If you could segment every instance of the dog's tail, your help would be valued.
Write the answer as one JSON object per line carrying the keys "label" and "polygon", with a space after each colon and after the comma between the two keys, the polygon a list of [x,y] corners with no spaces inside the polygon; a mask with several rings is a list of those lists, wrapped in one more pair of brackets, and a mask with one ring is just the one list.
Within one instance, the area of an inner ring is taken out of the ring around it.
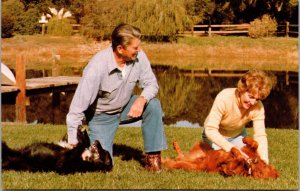
{"label": "dog's tail", "polygon": [[2,146],[1,147],[2,153],[2,157],[5,157],[10,155],[16,152],[12,149],[7,146],[6,142],[2,141]]}
{"label": "dog's tail", "polygon": [[6,144],[7,143],[2,141],[1,149],[2,159],[2,169],[8,169],[10,168],[12,159],[17,155],[19,154],[14,150],[10,148],[8,148],[10,147]]}

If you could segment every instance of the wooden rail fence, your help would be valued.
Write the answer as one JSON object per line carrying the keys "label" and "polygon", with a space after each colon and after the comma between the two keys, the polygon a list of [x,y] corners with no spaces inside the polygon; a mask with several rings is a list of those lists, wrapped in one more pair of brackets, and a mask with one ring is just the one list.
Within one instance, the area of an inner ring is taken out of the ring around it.
{"label": "wooden rail fence", "polygon": [[[200,34],[205,35],[212,36],[212,34],[248,34],[249,24],[237,24],[225,25],[221,25],[215,24],[217,25],[195,25],[192,27],[191,34],[194,35],[198,35]],[[220,29],[218,30],[213,30],[215,29]],[[199,30],[200,29],[202,30]]]}
{"label": "wooden rail fence", "polygon": [[[193,68],[195,69],[186,70],[182,70],[180,71],[184,76],[195,77],[239,77],[245,74],[248,70],[224,70],[201,68]],[[288,86],[288,85],[293,84],[298,84],[298,72],[292,71],[272,71],[279,77],[279,81]]]}
{"label": "wooden rail fence", "polygon": [[[191,29],[191,31],[186,31],[182,34],[195,35],[203,35],[212,36],[212,34],[226,35],[231,34],[242,34],[247,35],[249,31],[249,28],[250,24],[246,23],[242,24],[222,24],[202,25],[194,25]],[[290,24],[290,22],[285,22],[285,24],[279,24],[278,26],[277,35],[280,35],[288,37],[291,35],[294,36],[298,36],[299,32],[298,31],[299,24]],[[79,24],[72,24],[73,34],[79,33],[80,31],[81,25]]]}
{"label": "wooden rail fence", "polygon": [[[214,34],[222,35],[235,34],[240,34],[247,35],[249,31],[249,28],[250,24],[246,23],[242,24],[222,24],[202,25],[194,25],[191,29],[191,31],[186,31],[182,34],[186,35],[190,35],[195,36],[193,35],[203,36],[207,36],[211,37]],[[290,35],[297,36],[298,34],[298,29],[299,25],[297,24],[291,24],[288,22],[284,23],[286,24],[279,24],[278,27],[277,35],[283,35],[289,37]]]}
{"label": "wooden rail fence", "polygon": [[279,26],[278,24],[278,29],[277,34],[286,36],[287,37],[291,36],[289,35],[298,36],[299,32],[298,33],[299,29],[298,30],[299,25],[297,24],[291,24],[288,22],[286,22],[285,25],[280,24]]}

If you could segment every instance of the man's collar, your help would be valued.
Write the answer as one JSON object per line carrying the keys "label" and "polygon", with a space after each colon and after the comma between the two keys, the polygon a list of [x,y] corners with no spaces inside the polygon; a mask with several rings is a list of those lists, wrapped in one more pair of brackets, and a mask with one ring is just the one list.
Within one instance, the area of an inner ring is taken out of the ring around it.
{"label": "man's collar", "polygon": [[110,55],[110,60],[108,64],[108,72],[110,73],[114,71],[116,68],[117,70],[117,66],[118,66],[115,58],[114,55],[112,47],[110,49],[110,53],[111,57]]}
{"label": "man's collar", "polygon": [[[117,68],[118,70],[118,65],[114,56],[113,50],[111,46],[110,50],[110,54],[111,54],[110,58],[110,62],[108,64],[108,70],[109,74],[116,70]],[[137,58],[133,61],[127,62],[126,65],[128,66],[132,64],[133,65],[136,61],[137,63],[139,59]]]}

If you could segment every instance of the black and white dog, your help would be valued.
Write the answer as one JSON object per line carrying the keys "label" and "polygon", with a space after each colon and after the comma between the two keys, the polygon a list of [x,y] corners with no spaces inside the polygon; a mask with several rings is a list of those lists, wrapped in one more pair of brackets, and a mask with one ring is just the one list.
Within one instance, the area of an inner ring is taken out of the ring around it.
{"label": "black and white dog", "polygon": [[[42,142],[34,143],[23,148],[16,150],[9,148],[5,142],[2,142],[2,170],[8,170],[25,171],[36,172],[41,171],[48,172],[52,171],[56,172],[60,174],[68,174],[78,172],[101,171],[110,171],[112,168],[112,159],[108,151],[104,150],[101,145],[99,141],[95,141],[91,146],[90,141],[86,129],[81,126],[78,129],[77,137],[79,142],[76,147],[72,148],[68,148],[60,145],[59,144]],[[87,153],[84,158],[82,156],[83,152]]]}

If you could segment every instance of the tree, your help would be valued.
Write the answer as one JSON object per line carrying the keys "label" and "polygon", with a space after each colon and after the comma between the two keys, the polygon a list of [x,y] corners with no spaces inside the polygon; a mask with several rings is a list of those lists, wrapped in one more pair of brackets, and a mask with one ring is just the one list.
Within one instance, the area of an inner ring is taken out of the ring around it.
{"label": "tree", "polygon": [[294,21],[292,20],[298,21],[298,11],[294,11],[298,9],[298,0],[237,0],[232,1],[224,0],[214,0],[215,8],[212,14],[212,22],[217,24],[226,23],[248,23],[259,17],[260,17],[266,14],[270,15],[276,18],[277,22],[290,21]]}
{"label": "tree", "polygon": [[41,29],[41,27],[38,21],[40,17],[40,14],[38,10],[34,8],[30,8],[30,9],[25,12],[24,12],[16,17],[16,21],[14,29],[15,32],[19,34],[28,34],[30,35],[40,33]]}
{"label": "tree", "polygon": [[98,40],[109,39],[112,31],[115,26],[122,22],[126,22],[126,19],[124,17],[125,13],[130,14],[132,6],[133,6],[134,0],[118,0],[120,1],[112,0],[114,1],[108,0],[91,0],[86,2],[84,9],[85,16],[81,20],[81,24],[83,25],[82,29],[82,33],[87,36],[94,38]]}
{"label": "tree", "polygon": [[2,32],[4,32],[6,37],[12,37],[16,27],[17,27],[18,23],[17,22],[18,18],[24,13],[24,7],[22,3],[20,1],[16,0],[7,0],[2,3],[2,28]]}
{"label": "tree", "polygon": [[137,0],[134,4],[132,10],[130,14],[123,15],[126,19],[125,21],[138,27],[142,30],[145,35],[157,38],[159,40],[163,39],[163,37],[167,37],[169,41],[177,38],[177,34],[191,28],[194,23],[193,18],[188,15],[185,8],[185,0],[154,0],[150,1],[146,0]]}
{"label": "tree", "polygon": [[34,7],[26,7],[28,8],[27,10],[23,3],[19,0],[7,0],[2,3],[2,14],[6,16],[6,20],[8,14],[10,18],[10,22],[12,22],[13,28],[13,30],[12,28],[14,34],[31,34],[40,33],[41,29],[41,27],[39,23],[38,22],[39,19],[41,14],[38,8]]}
{"label": "tree", "polygon": [[[201,2],[197,0],[121,0],[117,1],[105,0],[94,0],[90,1],[87,1],[84,10],[85,15],[82,19],[82,23],[84,27],[83,32],[85,35],[100,39],[109,37],[112,30],[115,26],[121,23],[127,23],[139,27],[144,35],[155,40],[175,40],[178,34],[179,33],[190,29],[195,24],[199,22],[203,19],[205,10],[200,8],[194,9],[196,2]],[[205,8],[205,3],[202,4]]]}
{"label": "tree", "polygon": [[68,9],[71,11],[76,21],[76,23],[80,23],[81,21],[81,19],[84,15],[84,5],[86,4],[87,0],[73,0],[72,3]]}

